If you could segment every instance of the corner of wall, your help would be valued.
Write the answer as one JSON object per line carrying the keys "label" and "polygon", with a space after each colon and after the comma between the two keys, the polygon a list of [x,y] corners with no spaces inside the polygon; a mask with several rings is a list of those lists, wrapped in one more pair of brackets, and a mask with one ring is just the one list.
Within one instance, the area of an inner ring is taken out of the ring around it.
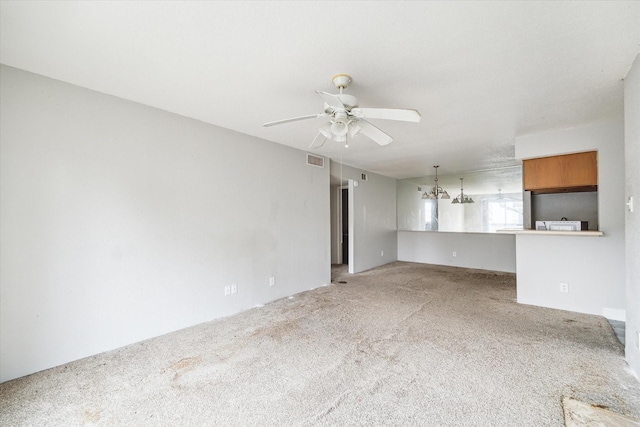
{"label": "corner of wall", "polygon": [[626,270],[625,274],[626,320],[626,344],[625,353],[627,361],[636,374],[640,377],[640,265],[637,261],[640,257],[640,172],[637,167],[640,162],[640,54],[635,59],[624,80],[625,136],[624,154],[625,158],[625,185],[624,202],[633,195],[635,204],[633,213],[627,208],[625,214],[625,248]]}

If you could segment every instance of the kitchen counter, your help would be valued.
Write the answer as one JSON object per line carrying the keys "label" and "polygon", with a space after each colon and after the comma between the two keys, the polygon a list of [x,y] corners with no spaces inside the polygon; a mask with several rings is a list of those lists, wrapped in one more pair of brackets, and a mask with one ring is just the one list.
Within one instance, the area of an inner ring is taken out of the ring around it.
{"label": "kitchen counter", "polygon": [[496,231],[496,233],[509,234],[534,235],[566,236],[582,236],[599,237],[604,235],[604,233],[600,231],[548,231],[544,230],[522,229],[501,229]]}

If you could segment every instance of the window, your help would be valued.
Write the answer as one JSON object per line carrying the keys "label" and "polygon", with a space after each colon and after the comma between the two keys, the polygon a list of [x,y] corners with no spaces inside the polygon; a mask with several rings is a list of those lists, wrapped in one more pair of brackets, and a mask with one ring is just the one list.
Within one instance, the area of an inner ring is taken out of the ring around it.
{"label": "window", "polygon": [[494,232],[499,229],[523,228],[523,204],[522,200],[510,199],[505,197],[504,199],[487,200],[483,200],[483,231],[490,232]]}
{"label": "window", "polygon": [[424,203],[425,221],[424,219],[425,225],[424,231],[438,231],[438,200],[426,200]]}

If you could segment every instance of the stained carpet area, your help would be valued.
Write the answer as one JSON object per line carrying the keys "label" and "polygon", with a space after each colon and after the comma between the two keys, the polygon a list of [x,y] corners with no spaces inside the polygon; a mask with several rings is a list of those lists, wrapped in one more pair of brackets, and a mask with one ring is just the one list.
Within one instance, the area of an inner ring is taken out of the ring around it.
{"label": "stained carpet area", "polygon": [[590,405],[570,398],[564,398],[563,402],[565,421],[565,427],[583,427],[585,426],[596,427],[600,426],[605,427],[640,427],[640,422],[594,405]]}
{"label": "stained carpet area", "polygon": [[624,362],[623,348],[605,318],[516,304],[515,275],[439,266],[398,262],[352,276],[343,268],[335,266],[331,284],[228,317],[0,384],[0,425],[199,426],[338,426],[361,425],[504,426],[564,426],[563,399],[570,398],[635,419],[640,418],[640,384]]}

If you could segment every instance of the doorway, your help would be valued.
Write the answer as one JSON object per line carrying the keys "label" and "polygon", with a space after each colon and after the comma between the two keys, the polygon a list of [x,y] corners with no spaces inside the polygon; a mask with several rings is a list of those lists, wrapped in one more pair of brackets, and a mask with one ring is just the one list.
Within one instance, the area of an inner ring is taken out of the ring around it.
{"label": "doorway", "polygon": [[341,204],[340,202],[341,211],[340,215],[341,219],[341,230],[342,264],[349,264],[349,213],[348,209],[349,203],[349,192],[348,188],[342,188],[341,191]]}
{"label": "doorway", "polygon": [[331,188],[330,190],[331,198],[330,202],[331,220],[331,236],[330,240],[331,248],[331,265],[349,265],[349,258],[353,256],[352,242],[348,241],[354,238],[349,227],[349,198],[351,195],[349,188],[349,181],[342,182],[339,178],[332,176]]}

